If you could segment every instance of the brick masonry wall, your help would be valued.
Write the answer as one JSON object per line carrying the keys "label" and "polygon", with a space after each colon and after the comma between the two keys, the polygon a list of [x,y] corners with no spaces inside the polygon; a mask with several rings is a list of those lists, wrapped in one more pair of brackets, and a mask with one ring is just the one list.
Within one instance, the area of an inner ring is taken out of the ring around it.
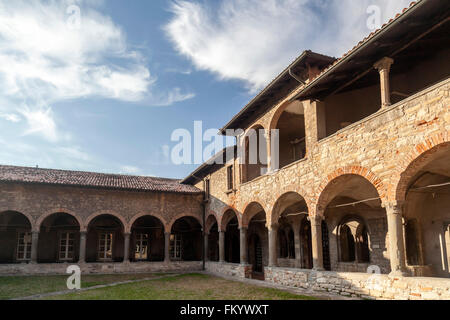
{"label": "brick masonry wall", "polygon": [[48,215],[60,212],[71,214],[78,220],[82,230],[86,230],[88,221],[98,215],[109,214],[116,216],[121,220],[125,231],[129,232],[132,222],[137,218],[144,215],[152,215],[160,219],[165,227],[166,231],[170,231],[171,226],[175,220],[184,216],[193,216],[202,224],[203,209],[201,205],[202,195],[195,196],[171,193],[155,193],[108,190],[42,185],[30,185],[14,183],[0,183],[0,212],[16,211],[28,216],[34,230],[38,230],[40,222]]}
{"label": "brick masonry wall", "polygon": [[432,278],[402,278],[395,278],[384,275],[373,275],[361,273],[327,272],[318,272],[310,270],[305,270],[282,268],[273,268],[267,267],[265,270],[265,277],[266,281],[285,286],[290,287],[302,288],[316,292],[325,292],[350,297],[369,299],[421,300],[450,300],[450,279]]}

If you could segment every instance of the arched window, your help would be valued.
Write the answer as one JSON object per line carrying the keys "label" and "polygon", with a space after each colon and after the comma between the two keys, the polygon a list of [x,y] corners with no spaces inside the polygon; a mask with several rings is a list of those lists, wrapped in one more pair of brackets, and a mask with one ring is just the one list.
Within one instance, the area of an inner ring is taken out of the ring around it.
{"label": "arched window", "polygon": [[350,218],[343,221],[339,226],[339,242],[340,262],[355,262],[366,263],[370,262],[370,255],[368,237],[368,233],[367,228],[361,219],[357,218]]}

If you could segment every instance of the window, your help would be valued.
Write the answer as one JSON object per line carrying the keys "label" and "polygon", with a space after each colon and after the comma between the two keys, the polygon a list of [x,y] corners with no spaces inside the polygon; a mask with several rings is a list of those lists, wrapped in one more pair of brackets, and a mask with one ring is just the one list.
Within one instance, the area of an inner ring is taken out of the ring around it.
{"label": "window", "polygon": [[148,234],[141,233],[136,235],[135,259],[136,260],[147,260],[148,256],[148,248],[149,238]]}
{"label": "window", "polygon": [[31,251],[32,237],[31,232],[20,232],[18,233],[17,254],[17,261],[27,261],[31,259]]}
{"label": "window", "polygon": [[204,182],[204,188],[205,196],[205,200],[209,200],[210,198],[210,179],[205,179]]}
{"label": "window", "polygon": [[234,188],[233,170],[233,166],[229,166],[228,168],[227,166],[227,189],[228,191],[232,191]]}
{"label": "window", "polygon": [[100,261],[105,260],[112,260],[113,237],[113,233],[105,232],[99,234],[98,253],[98,258]]}
{"label": "window", "polygon": [[171,258],[176,260],[180,260],[182,256],[181,250],[182,242],[182,236],[180,235],[174,235],[173,233],[170,237],[170,256]]}
{"label": "window", "polygon": [[59,249],[59,260],[62,261],[70,261],[74,260],[74,247],[75,233],[71,232],[63,232],[60,234]]}

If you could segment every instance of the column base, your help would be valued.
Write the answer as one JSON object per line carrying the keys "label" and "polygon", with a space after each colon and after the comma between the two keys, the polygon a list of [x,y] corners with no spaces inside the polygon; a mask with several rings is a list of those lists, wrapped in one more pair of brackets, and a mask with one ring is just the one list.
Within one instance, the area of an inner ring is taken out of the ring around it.
{"label": "column base", "polygon": [[315,267],[311,270],[320,272],[327,271],[323,268],[319,267]]}

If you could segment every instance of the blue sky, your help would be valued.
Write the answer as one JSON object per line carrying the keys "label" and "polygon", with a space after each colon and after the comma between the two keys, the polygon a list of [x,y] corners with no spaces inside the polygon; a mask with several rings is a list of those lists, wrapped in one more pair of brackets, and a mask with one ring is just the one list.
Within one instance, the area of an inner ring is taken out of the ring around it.
{"label": "blue sky", "polygon": [[44,1],[0,0],[0,164],[40,167],[183,178],[197,165],[173,165],[169,155],[176,142],[171,141],[172,132],[181,127],[193,132],[194,121],[202,120],[204,129],[221,128],[265,85],[304,50],[309,49],[338,57],[372,31],[367,27],[368,8],[375,4],[380,10],[380,22],[386,22],[410,2],[401,0],[251,0],[195,1],[139,0],[48,0]]}

